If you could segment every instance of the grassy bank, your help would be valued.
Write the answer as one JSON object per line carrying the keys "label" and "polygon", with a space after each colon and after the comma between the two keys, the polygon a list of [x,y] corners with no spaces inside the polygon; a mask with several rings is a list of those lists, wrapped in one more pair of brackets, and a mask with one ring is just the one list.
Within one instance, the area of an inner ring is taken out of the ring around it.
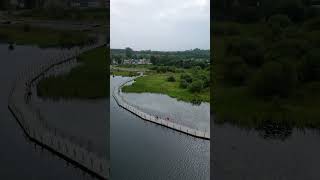
{"label": "grassy bank", "polygon": [[88,99],[101,98],[105,97],[109,95],[109,91],[107,83],[109,83],[108,78],[109,76],[107,72],[107,60],[108,55],[107,54],[106,47],[102,47],[92,50],[80,55],[78,62],[82,64],[72,69],[68,74],[55,77],[50,77],[40,81],[37,87],[38,91],[38,96],[46,98],[81,98]]}
{"label": "grassy bank", "polygon": [[87,32],[74,31],[60,30],[55,30],[47,28],[31,27],[27,25],[23,26],[7,25],[1,25],[0,32],[0,41],[10,43],[14,43],[20,45],[30,44],[33,45],[37,45],[41,47],[69,47],[77,45],[84,45],[93,41],[93,38],[89,37]]}
{"label": "grassy bank", "polygon": [[[203,90],[203,91],[195,93],[190,92],[189,90],[185,88],[181,88],[179,82],[181,73],[154,73],[149,75],[137,78],[135,84],[134,82],[131,86],[127,86],[123,87],[123,91],[126,92],[142,93],[145,92],[157,93],[166,94],[170,96],[171,97],[176,98],[179,100],[181,100],[189,102],[198,102],[200,101],[209,102],[210,96],[209,92],[209,88]],[[175,82],[169,82],[168,79],[170,76],[174,76],[176,80]]]}

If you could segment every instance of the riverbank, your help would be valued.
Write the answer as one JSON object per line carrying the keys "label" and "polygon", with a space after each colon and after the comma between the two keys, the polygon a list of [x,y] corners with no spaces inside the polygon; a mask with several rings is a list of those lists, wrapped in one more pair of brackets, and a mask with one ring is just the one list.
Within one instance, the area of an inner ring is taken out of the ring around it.
{"label": "riverbank", "polygon": [[80,55],[76,61],[80,64],[74,68],[68,73],[63,75],[59,75],[55,77],[48,77],[40,81],[37,87],[38,96],[45,98],[52,98],[54,99],[65,98],[94,99],[107,97],[109,90],[107,85],[109,76],[107,72],[108,56],[106,47],[101,47],[91,50]]}
{"label": "riverbank", "polygon": [[26,45],[24,44],[33,45],[37,45],[40,47],[70,47],[78,45],[85,45],[89,43],[93,43],[94,40],[95,39],[89,36],[88,32],[85,32],[73,30],[60,30],[48,28],[40,27],[35,27],[28,25],[1,25],[0,32],[0,41],[8,43],[12,43],[20,45]]}

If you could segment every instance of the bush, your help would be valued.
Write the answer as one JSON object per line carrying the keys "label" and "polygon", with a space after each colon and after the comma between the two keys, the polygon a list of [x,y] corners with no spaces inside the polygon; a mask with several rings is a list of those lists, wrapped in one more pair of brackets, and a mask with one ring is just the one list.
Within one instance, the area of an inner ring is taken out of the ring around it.
{"label": "bush", "polygon": [[320,49],[313,49],[306,55],[300,66],[300,79],[303,81],[320,81]]}
{"label": "bush", "polygon": [[180,82],[180,87],[184,89],[188,87],[189,83],[184,79],[183,78]]}
{"label": "bush", "polygon": [[225,24],[219,23],[217,23],[213,25],[213,35],[216,36],[225,36],[223,35],[227,36],[238,35],[240,34],[240,32],[238,24],[234,23],[223,23]]}
{"label": "bush", "polygon": [[271,16],[268,20],[268,25],[272,27],[278,27],[285,28],[287,27],[292,23],[290,19],[287,15],[278,14],[276,15]]}
{"label": "bush", "polygon": [[171,82],[175,82],[176,81],[175,77],[171,75],[171,77],[170,75],[167,79],[167,81]]}
{"label": "bush", "polygon": [[233,39],[227,46],[226,52],[227,54],[225,55],[238,56],[242,57],[245,62],[249,65],[256,66],[258,66],[262,64],[264,60],[264,52],[263,48],[259,42],[257,40],[253,39]]}
{"label": "bush", "polygon": [[278,13],[287,15],[292,21],[297,22],[303,20],[305,16],[305,13],[303,5],[301,1],[299,0],[284,0],[280,1],[280,4],[277,10]]}
{"label": "bush", "polygon": [[269,51],[266,56],[267,59],[271,59],[273,60],[278,59],[281,57],[290,57],[294,59],[298,59],[302,57],[307,51],[308,49],[308,45],[306,41],[298,39],[284,39],[273,44],[273,45],[269,50]]}
{"label": "bush", "polygon": [[187,83],[191,83],[192,81],[192,77],[188,74],[182,74],[180,77],[181,80],[185,80]]}
{"label": "bush", "polygon": [[203,82],[203,88],[206,88],[210,86],[210,78],[208,73],[208,75],[202,74],[200,74],[199,77]]}
{"label": "bush", "polygon": [[296,86],[297,80],[297,74],[295,70],[294,66],[289,63],[284,63],[282,64],[278,62],[271,62],[273,61],[265,63],[262,68],[255,74],[249,86],[252,92],[256,95],[261,97],[274,96],[279,96],[283,97],[287,96],[293,91],[295,86]]}
{"label": "bush", "polygon": [[189,89],[191,92],[200,92],[202,90],[203,86],[203,82],[200,80],[198,79],[196,80],[190,84]]}
{"label": "bush", "polygon": [[237,56],[238,57],[232,57],[226,58],[224,62],[223,63],[223,75],[225,80],[230,83],[234,85],[243,85],[246,80],[246,78],[248,74],[248,67],[241,57]]}

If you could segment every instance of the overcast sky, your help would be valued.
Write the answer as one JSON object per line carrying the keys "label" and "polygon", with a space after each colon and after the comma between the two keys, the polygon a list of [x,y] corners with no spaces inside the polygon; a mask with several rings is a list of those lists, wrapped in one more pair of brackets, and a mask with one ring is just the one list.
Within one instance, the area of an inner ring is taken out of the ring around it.
{"label": "overcast sky", "polygon": [[111,40],[111,48],[121,48],[130,47],[135,50],[159,50],[166,51],[187,50],[196,48],[205,49],[210,49],[210,0],[110,0],[111,22],[110,21]]}

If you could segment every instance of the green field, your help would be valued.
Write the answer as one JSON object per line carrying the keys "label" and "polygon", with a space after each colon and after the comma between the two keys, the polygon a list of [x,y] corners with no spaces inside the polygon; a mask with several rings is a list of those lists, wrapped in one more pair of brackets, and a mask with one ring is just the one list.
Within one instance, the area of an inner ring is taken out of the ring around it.
{"label": "green field", "polygon": [[107,70],[108,58],[106,47],[102,47],[92,50],[80,55],[78,62],[82,64],[72,69],[69,73],[65,75],[61,75],[57,77],[51,77],[44,79],[40,81],[37,87],[38,92],[38,96],[45,98],[51,98],[55,99],[64,98],[75,98],[88,99],[103,98],[109,95],[108,83],[109,83]]}
{"label": "green field", "polygon": [[[123,89],[124,92],[128,92],[141,93],[146,92],[157,93],[166,94],[170,96],[171,97],[176,98],[179,100],[181,100],[189,102],[197,102],[201,101],[208,102],[210,101],[210,97],[209,88],[205,89],[198,93],[193,93],[191,92],[187,89],[180,88],[179,83],[181,73],[155,73],[153,74],[152,74],[137,78],[135,83],[134,83],[130,86],[124,86]],[[170,82],[167,80],[169,76],[174,76],[176,80],[176,82]]]}
{"label": "green field", "polygon": [[78,45],[84,45],[92,41],[93,39],[89,37],[87,32],[74,31],[66,30],[55,30],[47,28],[31,27],[26,25],[24,26],[12,26],[14,25],[6,26],[2,25],[0,29],[0,40],[3,42],[14,43],[19,45],[23,45],[27,44],[32,45],[37,45],[41,47],[68,47]]}

